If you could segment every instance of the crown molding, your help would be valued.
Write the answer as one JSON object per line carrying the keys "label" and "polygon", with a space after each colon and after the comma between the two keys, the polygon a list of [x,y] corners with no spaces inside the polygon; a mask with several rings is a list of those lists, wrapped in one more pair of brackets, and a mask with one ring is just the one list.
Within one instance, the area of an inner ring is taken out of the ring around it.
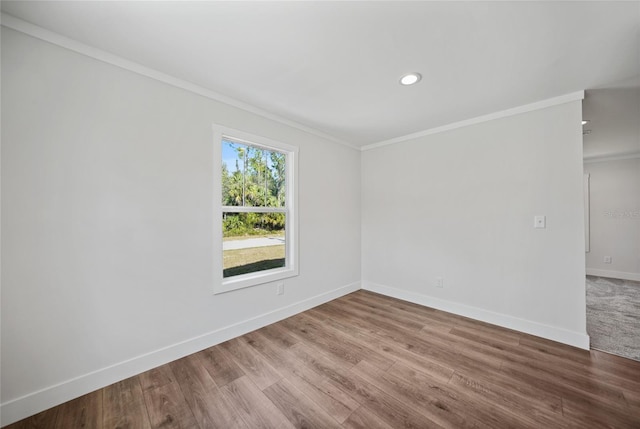
{"label": "crown molding", "polygon": [[591,156],[587,156],[583,158],[583,163],[586,164],[601,162],[616,161],[623,160],[636,159],[640,158],[640,151],[630,151],[616,154],[602,155]]}
{"label": "crown molding", "polygon": [[310,127],[285,118],[252,105],[224,95],[182,79],[161,72],[94,47],[43,28],[2,12],[0,21],[1,25],[8,28],[100,61],[135,73],[219,102],[297,129],[332,142],[342,145],[355,150],[360,150],[360,147]]}
{"label": "crown molding", "polygon": [[517,107],[465,120],[434,128],[367,145],[363,146],[360,150],[364,151],[395,144],[426,136],[444,132],[485,122],[529,112],[584,99],[584,90],[575,92],[552,98]]}
{"label": "crown molding", "polygon": [[2,12],[0,22],[3,26],[30,36],[97,60],[167,84],[262,117],[291,127],[337,144],[359,151],[364,151],[399,143],[430,135],[444,132],[497,119],[541,109],[565,103],[584,99],[584,91],[580,91],[501,111],[394,138],[362,146],[356,145],[302,124],[225,95],[219,93],[182,79],[178,78],[110,53],[27,22]]}

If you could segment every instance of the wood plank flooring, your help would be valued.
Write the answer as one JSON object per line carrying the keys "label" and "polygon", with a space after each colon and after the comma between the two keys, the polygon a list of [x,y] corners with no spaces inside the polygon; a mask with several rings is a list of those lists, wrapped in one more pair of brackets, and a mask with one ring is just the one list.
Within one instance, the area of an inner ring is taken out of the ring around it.
{"label": "wood plank flooring", "polygon": [[366,429],[415,428],[640,428],[640,363],[595,351],[590,352],[365,291],[358,291],[280,322],[96,391],[7,427],[11,429],[36,428],[358,428]]}

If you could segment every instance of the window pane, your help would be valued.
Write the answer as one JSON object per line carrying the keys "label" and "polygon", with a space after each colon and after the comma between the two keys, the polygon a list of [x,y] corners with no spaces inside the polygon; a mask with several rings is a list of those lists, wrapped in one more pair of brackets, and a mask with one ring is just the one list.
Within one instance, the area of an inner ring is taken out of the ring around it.
{"label": "window pane", "polygon": [[223,277],[227,277],[284,267],[286,264],[285,235],[286,213],[238,213],[224,212],[223,217]]}
{"label": "window pane", "polygon": [[285,184],[286,166],[286,155],[280,152],[240,143],[227,139],[223,139],[222,144],[222,206],[269,207],[284,207],[286,200],[286,188]]}

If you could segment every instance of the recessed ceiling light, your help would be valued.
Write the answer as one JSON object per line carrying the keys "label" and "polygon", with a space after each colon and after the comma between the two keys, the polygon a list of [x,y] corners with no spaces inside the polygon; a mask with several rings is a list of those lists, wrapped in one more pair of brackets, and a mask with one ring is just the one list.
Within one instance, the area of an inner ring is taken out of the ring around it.
{"label": "recessed ceiling light", "polygon": [[590,122],[589,120],[582,120],[582,125],[584,125]]}
{"label": "recessed ceiling light", "polygon": [[400,79],[400,83],[403,85],[412,85],[420,81],[421,79],[421,75],[416,72],[412,72],[414,73],[409,73],[405,75]]}

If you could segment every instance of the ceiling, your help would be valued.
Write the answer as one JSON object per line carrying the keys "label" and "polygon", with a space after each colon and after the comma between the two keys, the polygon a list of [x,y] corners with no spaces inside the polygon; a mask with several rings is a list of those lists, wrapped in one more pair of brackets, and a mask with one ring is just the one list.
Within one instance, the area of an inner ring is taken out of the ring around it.
{"label": "ceiling", "polygon": [[[2,1],[2,11],[28,22],[255,107],[329,135],[353,146],[363,146],[585,89],[619,86],[621,82],[637,82],[640,75],[640,2],[263,2],[25,2]],[[400,76],[409,71],[419,71],[424,78],[416,85],[407,88],[398,84]]]}

